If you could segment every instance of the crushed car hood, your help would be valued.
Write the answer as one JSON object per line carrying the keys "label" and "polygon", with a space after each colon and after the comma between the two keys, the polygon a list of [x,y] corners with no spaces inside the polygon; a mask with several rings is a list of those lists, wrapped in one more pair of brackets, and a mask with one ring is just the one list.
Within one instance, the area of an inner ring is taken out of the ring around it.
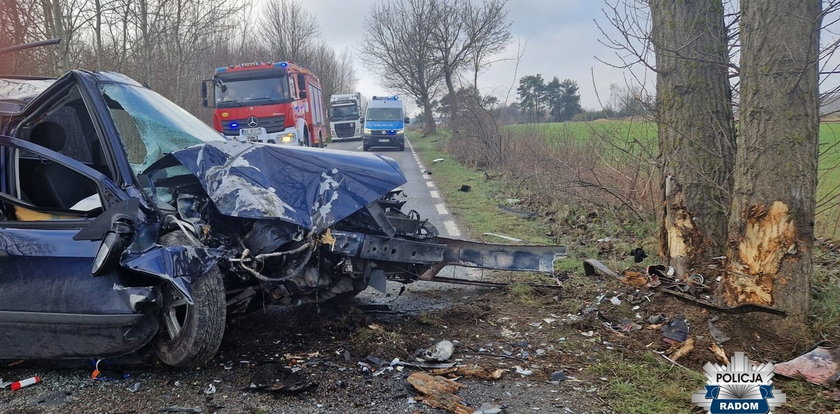
{"label": "crushed car hood", "polygon": [[219,141],[191,147],[171,153],[166,157],[173,157],[197,177],[210,198],[223,215],[250,218],[274,218],[283,220],[317,232],[323,230],[357,211],[406,182],[405,176],[394,160],[378,154],[363,154],[344,151],[225,141]]}

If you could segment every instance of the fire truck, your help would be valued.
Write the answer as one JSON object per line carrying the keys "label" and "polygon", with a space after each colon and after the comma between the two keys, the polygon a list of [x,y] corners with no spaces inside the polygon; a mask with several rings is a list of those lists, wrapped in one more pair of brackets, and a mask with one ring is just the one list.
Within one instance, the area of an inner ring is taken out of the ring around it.
{"label": "fire truck", "polygon": [[313,146],[323,147],[327,133],[320,81],[312,72],[292,62],[269,63],[256,62],[217,68],[211,80],[202,81],[201,94],[204,106],[214,108],[213,127],[230,139],[244,141],[254,141],[275,144]]}

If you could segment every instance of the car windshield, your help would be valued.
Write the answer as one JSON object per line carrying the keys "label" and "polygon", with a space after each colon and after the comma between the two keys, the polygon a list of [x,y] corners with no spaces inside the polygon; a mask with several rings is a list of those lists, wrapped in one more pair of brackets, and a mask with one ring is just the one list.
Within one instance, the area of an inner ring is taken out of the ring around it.
{"label": "car windshield", "polygon": [[289,86],[287,77],[278,77],[250,79],[222,80],[218,78],[215,84],[215,92],[216,106],[221,108],[226,107],[235,107],[251,105],[277,104],[289,101]]}
{"label": "car windshield", "polygon": [[185,110],[150,89],[118,83],[110,83],[102,85],[101,90],[134,172],[138,174],[166,154],[195,145],[211,141],[220,141],[225,140],[220,134]]}
{"label": "car windshield", "polygon": [[359,114],[357,105],[346,105],[342,106],[331,107],[330,118],[334,119],[357,118]]}
{"label": "car windshield", "polygon": [[395,121],[402,120],[402,109],[398,108],[370,108],[368,110],[366,120],[373,121]]}

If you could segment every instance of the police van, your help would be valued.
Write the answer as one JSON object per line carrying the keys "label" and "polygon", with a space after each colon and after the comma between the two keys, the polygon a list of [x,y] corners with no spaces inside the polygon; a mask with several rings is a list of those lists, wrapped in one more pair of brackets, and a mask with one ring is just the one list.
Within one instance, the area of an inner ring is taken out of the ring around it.
{"label": "police van", "polygon": [[405,146],[405,128],[409,121],[405,114],[404,102],[397,96],[386,97],[374,96],[368,103],[364,120],[363,141],[363,150],[367,151],[374,147],[394,147],[404,152]]}

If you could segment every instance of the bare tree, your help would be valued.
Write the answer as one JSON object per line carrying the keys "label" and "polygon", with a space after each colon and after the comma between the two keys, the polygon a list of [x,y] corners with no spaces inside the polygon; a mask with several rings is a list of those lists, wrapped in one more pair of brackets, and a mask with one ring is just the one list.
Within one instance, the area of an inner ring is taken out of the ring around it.
{"label": "bare tree", "polygon": [[432,102],[439,93],[439,86],[443,76],[442,68],[434,63],[434,50],[432,40],[428,34],[434,24],[433,4],[435,0],[403,0],[398,2],[383,2],[373,6],[366,20],[364,43],[369,46],[361,51],[369,68],[380,77],[386,86],[403,92],[414,97],[423,109],[424,119],[424,136],[436,132]]}
{"label": "bare tree", "polygon": [[510,23],[507,19],[507,0],[486,0],[478,7],[470,0],[432,0],[433,24],[429,33],[435,53],[436,62],[440,65],[448,95],[452,97],[456,96],[455,78],[459,72],[472,62],[473,68],[482,69],[487,58],[504,48],[510,42]]}
{"label": "bare tree", "polygon": [[686,277],[711,259],[724,253],[735,153],[735,133],[727,68],[727,42],[722,2],[718,0],[692,2],[688,1],[650,0],[652,24],[651,37],[656,59],[656,106],[660,155],[661,184],[664,210],[660,214],[660,246],[667,262],[674,267],[679,275]]}
{"label": "bare tree", "polygon": [[298,62],[305,62],[308,53],[313,49],[313,44],[319,34],[318,24],[314,17],[296,0],[272,0],[265,5],[259,31],[260,37],[269,51],[275,55],[274,60],[286,60]]}
{"label": "bare tree", "polygon": [[727,273],[724,279],[723,296],[731,304],[750,303],[777,307],[789,313],[785,322],[774,325],[774,330],[794,336],[802,330],[809,311],[818,152],[819,112],[818,74],[820,49],[821,0],[802,0],[794,2],[741,1],[741,99],[740,106],[741,134],[735,172],[735,189],[730,218]]}

